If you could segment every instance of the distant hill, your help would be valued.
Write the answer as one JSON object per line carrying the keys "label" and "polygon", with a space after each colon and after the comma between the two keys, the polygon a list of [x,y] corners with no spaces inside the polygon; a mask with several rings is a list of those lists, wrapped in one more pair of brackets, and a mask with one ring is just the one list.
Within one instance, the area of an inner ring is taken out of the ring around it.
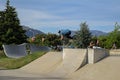
{"label": "distant hill", "polygon": [[[107,35],[108,33],[102,31],[96,30],[90,30],[90,31],[92,35],[92,36],[96,36]],[[76,31],[72,31],[71,36],[74,36],[76,33]]]}
{"label": "distant hill", "polygon": [[26,30],[26,34],[28,37],[32,37],[36,35],[37,34],[44,34],[42,31],[30,28],[26,26],[23,26],[23,29]]}
{"label": "distant hill", "polygon": [[90,31],[94,37],[95,36],[107,35],[108,33],[102,31],[96,30],[90,30]]}
{"label": "distant hill", "polygon": [[[23,26],[23,29],[26,30],[26,34],[28,37],[32,37],[36,35],[37,34],[45,34],[45,33],[39,30],[30,28],[31,27]],[[102,31],[96,30],[90,30],[90,31],[94,37],[95,36],[107,35],[108,33]],[[74,36],[76,31],[72,31],[71,36]]]}

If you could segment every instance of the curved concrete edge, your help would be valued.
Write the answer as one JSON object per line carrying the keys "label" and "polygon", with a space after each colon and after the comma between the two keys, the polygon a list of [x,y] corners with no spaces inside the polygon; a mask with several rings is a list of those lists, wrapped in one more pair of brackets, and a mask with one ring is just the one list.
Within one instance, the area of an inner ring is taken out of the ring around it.
{"label": "curved concrete edge", "polygon": [[87,63],[87,59],[86,55],[87,53],[87,49],[71,49],[67,48],[69,49],[65,48],[63,50],[62,62],[59,64],[59,66],[54,69],[51,73],[51,76],[58,77],[62,77],[70,74],[74,72]]}
{"label": "curved concrete edge", "polygon": [[[71,49],[67,48],[69,49],[66,48],[64,49],[63,50],[63,64],[65,65],[69,63],[74,63],[70,66],[74,66],[75,67],[76,65],[76,70],[77,70],[86,64],[87,64],[88,60],[87,59],[87,53],[88,53],[87,49]],[[74,71],[75,71],[75,70],[74,69]]]}
{"label": "curved concrete edge", "polygon": [[18,58],[23,57],[27,55],[26,48],[26,44],[22,44],[18,45],[10,44],[12,45],[1,45],[3,46],[4,52],[7,57],[14,58]]}
{"label": "curved concrete edge", "polygon": [[82,62],[80,66],[76,71],[80,69],[82,67],[88,63],[88,51],[87,49],[85,53],[87,54],[85,54]]}

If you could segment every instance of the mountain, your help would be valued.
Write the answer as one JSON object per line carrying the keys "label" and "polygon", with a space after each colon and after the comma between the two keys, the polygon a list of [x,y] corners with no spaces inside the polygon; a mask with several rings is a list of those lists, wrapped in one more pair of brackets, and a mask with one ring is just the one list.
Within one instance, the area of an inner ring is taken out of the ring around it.
{"label": "mountain", "polygon": [[[45,34],[45,33],[39,30],[30,28],[31,27],[23,26],[23,29],[26,30],[26,35],[29,37],[33,37],[37,34]],[[90,30],[91,34],[94,36],[96,36],[107,35],[108,33],[102,31],[96,30]],[[72,31],[71,34],[71,36],[74,36],[76,32],[77,31]]]}
{"label": "mountain", "polygon": [[45,34],[41,31],[36,29],[33,29],[29,27],[25,26],[23,26],[23,29],[26,30],[26,35],[29,37],[33,37],[37,34]]}
{"label": "mountain", "polygon": [[[90,31],[92,35],[92,36],[96,36],[107,35],[108,33],[102,31],[96,30],[90,30]],[[71,35],[69,36],[74,36],[75,35],[77,31],[71,31]]]}
{"label": "mountain", "polygon": [[90,30],[91,34],[94,36],[96,36],[107,35],[108,33],[102,31],[96,30]]}

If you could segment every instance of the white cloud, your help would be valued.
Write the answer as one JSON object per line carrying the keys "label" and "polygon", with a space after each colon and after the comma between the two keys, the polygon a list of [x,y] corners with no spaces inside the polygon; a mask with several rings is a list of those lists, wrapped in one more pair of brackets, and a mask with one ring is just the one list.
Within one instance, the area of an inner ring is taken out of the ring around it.
{"label": "white cloud", "polygon": [[0,11],[5,9],[4,5],[2,4],[0,4]]}
{"label": "white cloud", "polygon": [[41,11],[34,10],[26,9],[18,9],[18,14],[20,18],[21,19],[26,22],[27,21],[32,21],[36,20],[34,21],[39,20],[44,20],[47,19],[45,20],[52,19],[60,19],[60,17],[56,16],[54,16],[45,12]]}
{"label": "white cloud", "polygon": [[28,24],[32,26],[61,26],[59,25],[64,26],[73,26],[77,24],[77,23],[81,23],[80,22],[79,20],[65,20],[63,15],[62,17],[60,16],[56,16],[45,12],[33,10],[23,9],[18,9],[18,15],[20,19],[22,24]]}
{"label": "white cloud", "polygon": [[[20,20],[22,25],[24,25],[32,27],[36,29],[43,27],[47,29],[48,27],[53,29],[60,28],[64,28],[79,29],[79,27],[80,23],[86,21],[90,28],[94,29],[98,29],[105,30],[106,27],[108,30],[108,26],[114,26],[114,24],[116,21],[120,21],[119,15],[120,13],[119,8],[120,10],[119,1],[119,0],[112,1],[108,0],[99,0],[101,1],[95,0],[92,2],[88,0],[79,0],[81,1],[75,0],[67,0],[63,1],[57,0],[49,0],[51,1],[45,0],[30,0],[28,5],[26,1],[27,0],[11,0],[11,2],[17,10],[18,14]],[[2,8],[2,10],[4,9],[6,0],[1,0],[0,3],[0,11]],[[100,26],[104,26],[104,28],[100,28]],[[48,30],[51,31],[53,30]]]}
{"label": "white cloud", "polygon": [[[66,28],[75,29],[73,30],[79,29],[79,27],[80,23],[86,21],[89,26],[89,28],[95,29],[99,28],[100,29],[99,27],[102,26],[106,27],[109,26],[114,25],[115,22],[114,22],[110,20],[104,20],[106,19],[100,20],[102,19],[98,20],[97,19],[99,18],[95,18],[93,19],[89,18],[89,17],[85,19],[86,18],[81,17],[83,18],[78,19],[73,17],[69,18],[64,15],[60,15],[58,16],[54,14],[52,14],[42,11],[35,10],[29,9],[16,9],[18,10],[18,14],[21,21],[22,26],[23,25],[30,26],[32,28],[38,29],[42,27],[46,28],[47,30],[48,26],[50,28],[51,26],[51,29],[56,28]],[[51,31],[53,30],[48,30]],[[102,29],[104,28],[100,28]]]}
{"label": "white cloud", "polygon": [[115,24],[115,22],[111,21],[88,21],[88,25],[89,24],[92,26],[99,26],[97,25],[102,26],[110,26]]}

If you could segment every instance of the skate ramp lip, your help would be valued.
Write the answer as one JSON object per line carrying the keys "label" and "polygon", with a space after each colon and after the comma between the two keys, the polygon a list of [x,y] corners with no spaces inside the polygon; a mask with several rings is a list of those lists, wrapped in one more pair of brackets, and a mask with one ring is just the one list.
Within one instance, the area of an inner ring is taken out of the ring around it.
{"label": "skate ramp lip", "polygon": [[6,56],[12,58],[18,58],[23,57],[27,55],[26,48],[26,44],[22,44],[18,45],[11,44],[9,45],[3,45],[3,48]]}

